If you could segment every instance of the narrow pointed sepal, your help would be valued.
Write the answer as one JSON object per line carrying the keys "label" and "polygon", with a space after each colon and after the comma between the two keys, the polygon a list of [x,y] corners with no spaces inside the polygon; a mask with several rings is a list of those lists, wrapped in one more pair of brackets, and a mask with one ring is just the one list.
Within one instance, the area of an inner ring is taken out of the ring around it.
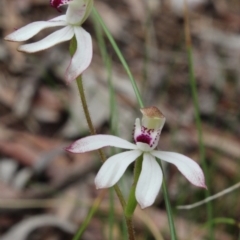
{"label": "narrow pointed sepal", "polygon": [[184,155],[178,153],[161,151],[152,151],[151,154],[160,159],[168,162],[174,164],[183,175],[194,185],[199,186],[197,187],[207,188],[205,184],[205,178],[202,170],[198,164],[195,161],[188,157]]}
{"label": "narrow pointed sepal", "polygon": [[66,150],[72,153],[81,153],[88,152],[90,151],[99,149],[103,147],[110,146],[117,147],[125,149],[130,149],[134,150],[137,149],[137,146],[121,138],[115,136],[109,135],[92,135],[94,136],[89,136],[78,140],[71,144],[70,146],[66,148]]}
{"label": "narrow pointed sepal", "polygon": [[74,36],[74,32],[72,27],[71,26],[67,26],[63,28],[54,32],[43,39],[37,42],[28,44],[22,45],[18,48],[18,50],[23,52],[32,53],[44,50],[49,48],[55,45],[69,40]]}
{"label": "narrow pointed sepal", "polygon": [[148,153],[144,153],[142,167],[141,173],[138,180],[136,190],[136,198],[142,209],[152,205],[154,202],[158,194],[161,187],[163,175],[162,176],[162,171],[159,165],[156,160],[152,155]]}
{"label": "narrow pointed sepal", "polygon": [[53,27],[61,26],[65,26],[66,24],[66,22],[62,20],[61,21],[62,17],[63,16],[58,17],[58,21],[57,19],[52,19],[49,21],[39,21],[31,23],[23,27],[18,29],[12,33],[8,35],[4,38],[5,40],[18,42],[25,41],[31,38],[41,31],[42,30],[46,28]]}
{"label": "narrow pointed sepal", "polygon": [[142,154],[142,152],[138,150],[131,150],[133,151],[129,151],[117,154],[113,156],[106,160],[100,169],[95,179],[95,184],[97,189],[106,188],[110,187],[116,184],[122,176],[124,173],[127,167],[137,158]]}
{"label": "narrow pointed sepal", "polygon": [[82,28],[80,27],[76,27],[75,25],[74,30],[77,43],[77,48],[72,58],[69,66],[67,69],[65,76],[68,83],[74,81],[77,77],[81,75],[84,70],[90,65],[92,58],[92,42],[91,35]]}

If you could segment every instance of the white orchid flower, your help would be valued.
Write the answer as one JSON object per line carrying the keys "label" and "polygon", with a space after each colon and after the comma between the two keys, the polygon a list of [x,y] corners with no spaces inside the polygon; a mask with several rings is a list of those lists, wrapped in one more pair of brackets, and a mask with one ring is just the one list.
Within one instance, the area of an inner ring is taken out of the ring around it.
{"label": "white orchid flower", "polygon": [[112,156],[106,160],[100,169],[95,179],[95,184],[98,189],[110,187],[117,183],[124,173],[127,167],[140,156],[143,155],[143,160],[142,167],[136,188],[136,199],[142,208],[145,208],[153,204],[161,186],[163,176],[162,171],[156,159],[158,158],[167,162],[174,164],[185,177],[193,184],[199,187],[206,188],[204,176],[202,170],[196,162],[189,158],[179,153],[169,152],[154,150],[157,146],[162,128],[165,122],[165,118],[159,110],[155,107],[140,109],[143,114],[142,122],[137,118],[135,123],[134,138],[135,144],[129,142],[116,136],[106,135],[95,135],[86,137],[76,141],[66,149],[68,151],[72,153],[83,153],[109,146],[117,147],[130,150]]}
{"label": "white orchid flower", "polygon": [[34,36],[42,30],[46,28],[62,26],[63,28],[54,32],[38,42],[22,45],[17,49],[23,52],[32,53],[47,49],[59,43],[64,42],[70,40],[75,36],[77,43],[77,48],[66,71],[66,79],[68,83],[76,79],[89,65],[91,61],[92,57],[92,42],[90,34],[83,29],[81,25],[86,19],[90,13],[93,4],[93,0],[51,0],[51,5],[57,8],[61,7],[63,5],[68,5],[68,7],[65,15],[62,15],[47,21],[39,21],[31,23],[19,29],[5,37],[5,40],[17,42],[26,41]]}

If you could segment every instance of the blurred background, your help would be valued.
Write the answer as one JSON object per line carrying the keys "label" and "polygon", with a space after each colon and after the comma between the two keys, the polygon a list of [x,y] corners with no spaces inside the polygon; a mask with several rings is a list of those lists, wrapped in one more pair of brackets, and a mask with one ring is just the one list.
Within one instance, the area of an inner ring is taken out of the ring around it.
{"label": "blurred background", "polygon": [[[18,43],[5,42],[2,38],[16,29],[34,21],[45,20],[58,16],[59,12],[50,6],[48,0],[0,0],[0,208],[0,240],[64,240],[72,239],[77,228],[85,219],[93,201],[99,194],[94,185],[94,178],[101,164],[97,153],[76,154],[65,153],[64,148],[74,140],[89,134],[75,82],[67,85],[64,80],[64,74],[70,59],[68,51],[69,42],[60,44],[45,51],[34,54],[24,54],[17,51]],[[146,106],[156,105],[166,117],[166,123],[161,135],[159,149],[183,153],[200,163],[197,129],[188,71],[187,53],[185,46],[183,0],[124,0],[120,1],[96,0],[95,5],[125,57],[138,84]],[[210,181],[208,188],[210,196],[235,184],[240,181],[240,107],[240,0],[188,0],[194,64],[203,129],[203,135]],[[210,239],[207,228],[209,224],[205,205],[189,210],[179,210],[176,206],[194,203],[205,198],[205,191],[190,185],[174,166],[166,165],[166,170],[168,190],[175,217],[176,230],[180,240],[195,239]],[[94,51],[92,65],[84,72],[83,80],[90,111],[97,133],[110,133],[110,110],[108,81],[109,75],[102,60],[95,30],[94,22],[91,17],[82,26],[92,35]],[[133,125],[136,117],[141,117],[138,105],[128,77],[106,37],[107,51],[111,59],[111,79],[113,83],[117,104],[115,108],[119,136],[131,140]],[[113,239],[127,239],[121,210],[118,199],[111,191],[104,199],[81,239],[89,240]],[[240,239],[240,191],[238,189],[213,201],[214,239],[225,240]],[[137,239],[170,239],[165,205],[161,192],[154,205],[143,211],[138,208],[134,219]],[[132,166],[126,173],[121,181],[120,186],[124,193],[130,188],[132,177]],[[41,32],[29,42],[41,39],[53,30],[48,29]],[[109,211],[109,201],[114,197],[114,210]],[[107,156],[111,153],[106,149]]]}

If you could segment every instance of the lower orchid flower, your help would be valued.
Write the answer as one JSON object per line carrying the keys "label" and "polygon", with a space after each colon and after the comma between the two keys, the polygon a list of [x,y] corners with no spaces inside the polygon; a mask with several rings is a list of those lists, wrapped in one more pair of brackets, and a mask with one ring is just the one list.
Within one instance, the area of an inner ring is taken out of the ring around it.
{"label": "lower orchid flower", "polygon": [[62,15],[47,21],[39,21],[31,23],[17,30],[5,37],[5,40],[17,42],[25,41],[31,38],[45,28],[56,27],[62,26],[63,28],[54,32],[38,42],[22,45],[17,49],[23,52],[32,53],[47,49],[59,43],[64,42],[70,40],[75,36],[77,43],[77,47],[76,51],[71,60],[66,72],[66,79],[68,83],[74,80],[88,67],[91,62],[92,56],[92,42],[90,34],[83,29],[80,25],[85,21],[89,14],[92,8],[93,0],[51,0],[51,5],[58,8],[64,5],[68,5],[67,11],[65,15]]}
{"label": "lower orchid flower", "polygon": [[135,193],[137,202],[140,204],[141,208],[145,208],[153,204],[161,187],[163,175],[161,168],[156,160],[158,158],[167,162],[174,164],[185,177],[195,186],[206,188],[204,175],[202,170],[197,163],[188,157],[178,153],[155,150],[158,144],[162,128],[165,122],[165,118],[161,112],[155,107],[154,107],[140,109],[143,114],[142,123],[138,117],[135,122],[134,137],[135,144],[129,142],[121,138],[110,135],[95,135],[86,137],[76,141],[67,148],[66,150],[72,153],[83,153],[102,148],[102,147],[111,146],[130,150],[112,156],[105,161],[99,171],[95,179],[95,182],[97,189],[108,188],[116,184],[122,176],[129,165],[139,157],[143,155],[142,169],[138,180]]}

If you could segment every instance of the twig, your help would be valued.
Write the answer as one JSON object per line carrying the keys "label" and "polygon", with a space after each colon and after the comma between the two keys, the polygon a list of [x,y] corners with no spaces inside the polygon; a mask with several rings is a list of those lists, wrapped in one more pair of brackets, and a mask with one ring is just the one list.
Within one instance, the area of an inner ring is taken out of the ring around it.
{"label": "twig", "polygon": [[187,205],[177,206],[177,209],[184,209],[189,210],[204,204],[215,199],[220,197],[226,194],[235,190],[240,187],[240,182],[236,184],[216,194],[206,198],[206,199],[203,200],[195,203],[193,204]]}

